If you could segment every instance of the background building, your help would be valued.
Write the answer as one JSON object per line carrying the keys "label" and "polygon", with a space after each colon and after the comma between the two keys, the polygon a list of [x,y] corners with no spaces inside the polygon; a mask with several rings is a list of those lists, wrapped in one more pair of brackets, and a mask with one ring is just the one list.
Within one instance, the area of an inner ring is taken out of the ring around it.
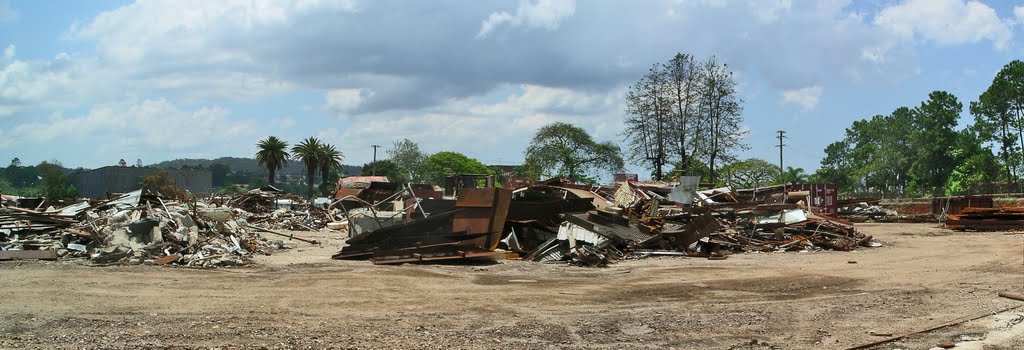
{"label": "background building", "polygon": [[164,170],[170,178],[174,179],[175,187],[183,191],[188,191],[195,194],[206,194],[212,192],[212,174],[209,170],[197,169],[180,170],[174,169],[163,169],[140,167],[107,166],[100,168],[73,174],[69,177],[71,184],[75,186],[80,197],[97,198],[106,198],[108,194],[128,192],[139,189],[142,177],[150,175],[160,170]]}

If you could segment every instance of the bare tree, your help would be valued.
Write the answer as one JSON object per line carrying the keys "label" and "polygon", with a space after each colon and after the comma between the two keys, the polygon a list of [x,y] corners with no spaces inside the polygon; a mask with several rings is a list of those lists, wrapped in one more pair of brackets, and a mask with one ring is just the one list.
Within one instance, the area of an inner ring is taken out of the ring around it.
{"label": "bare tree", "polygon": [[742,142],[747,132],[742,129],[742,101],[737,97],[736,83],[726,64],[720,64],[714,56],[703,63],[700,98],[700,112],[704,121],[709,129],[704,133],[707,137],[703,141],[707,150],[707,162],[710,173],[710,180],[713,184],[716,180],[716,161],[729,162],[735,160],[736,152],[749,148]]}
{"label": "bare tree", "polygon": [[670,119],[671,103],[664,72],[656,63],[642,79],[630,87],[627,93],[625,128],[622,134],[629,146],[627,151],[630,160],[635,164],[648,164],[654,171],[654,177],[661,180],[663,176],[663,167],[667,162],[668,145],[674,138],[669,127],[671,123]]}
{"label": "bare tree", "polygon": [[688,170],[689,163],[700,151],[702,132],[698,111],[698,107],[701,78],[701,68],[691,55],[678,53],[665,65],[663,71],[668,88],[669,97],[672,103],[672,109],[670,113],[670,124],[674,138],[668,145],[672,153],[678,157],[678,162],[684,172]]}

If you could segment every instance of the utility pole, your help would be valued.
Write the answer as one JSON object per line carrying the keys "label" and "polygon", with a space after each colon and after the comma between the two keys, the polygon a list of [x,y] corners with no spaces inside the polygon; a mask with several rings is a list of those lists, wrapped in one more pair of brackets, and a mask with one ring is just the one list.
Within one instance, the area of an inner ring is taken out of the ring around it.
{"label": "utility pole", "polygon": [[783,161],[783,148],[786,144],[783,144],[783,139],[788,137],[784,136],[786,132],[782,130],[778,130],[780,131],[777,131],[778,135],[777,137],[779,141],[779,145],[775,146],[779,148],[779,161],[780,177],[783,172],[784,172]]}
{"label": "utility pole", "polygon": [[377,166],[376,162],[376,158],[377,148],[382,147],[379,145],[370,145],[373,149],[373,155],[372,170],[372,175],[376,177],[376,166]]}

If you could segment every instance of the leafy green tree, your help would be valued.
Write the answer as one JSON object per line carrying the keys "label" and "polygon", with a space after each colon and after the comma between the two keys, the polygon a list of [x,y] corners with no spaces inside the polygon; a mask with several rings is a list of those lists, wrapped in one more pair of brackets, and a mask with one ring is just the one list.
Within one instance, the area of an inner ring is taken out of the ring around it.
{"label": "leafy green tree", "polygon": [[266,168],[268,172],[268,184],[272,186],[275,184],[275,178],[276,172],[286,165],[290,156],[288,152],[288,143],[274,136],[270,136],[266,139],[262,140],[257,143],[259,150],[256,154],[256,158],[260,166]]}
{"label": "leafy green tree", "polygon": [[423,181],[421,173],[421,164],[426,157],[420,150],[418,144],[408,139],[393,142],[392,148],[387,151],[389,158],[397,167],[402,177],[391,180],[398,182],[405,182],[409,181],[418,182]]}
{"label": "leafy green tree", "polygon": [[835,184],[844,192],[865,192],[887,194],[902,194],[907,182],[907,174],[911,166],[913,147],[909,140],[912,127],[913,112],[909,108],[901,107],[888,116],[877,115],[869,119],[856,121],[847,129],[845,139],[825,147],[826,156],[821,163],[821,168],[814,176],[814,180]]}
{"label": "leafy green tree", "polygon": [[370,176],[374,175],[387,177],[390,182],[402,182],[404,178],[403,173],[393,161],[387,159],[377,160],[377,161],[363,164],[361,176]]}
{"label": "leafy green tree", "polygon": [[236,195],[243,194],[247,192],[245,188],[241,185],[237,184],[231,184],[220,188],[217,192],[217,194],[224,195]]}
{"label": "leafy green tree", "polygon": [[802,168],[794,168],[788,165],[785,170],[778,175],[777,181],[784,183],[792,183],[796,184],[807,183],[809,179],[809,175],[804,172],[806,171]]}
{"label": "leafy green tree", "polygon": [[77,191],[75,187],[69,183],[68,177],[64,172],[61,164],[55,161],[51,162],[43,161],[37,167],[42,177],[41,183],[44,196],[50,199],[74,199],[77,195]]}
{"label": "leafy green tree", "polygon": [[958,132],[956,145],[950,153],[954,166],[948,177],[945,186],[945,195],[961,195],[984,191],[986,186],[998,180],[1003,169],[997,158],[993,155],[992,150],[983,146],[982,138],[978,134],[974,127],[970,127]]}
{"label": "leafy green tree", "polygon": [[975,118],[975,124],[978,128],[981,139],[988,142],[993,142],[999,146],[998,156],[1003,160],[1003,169],[1007,179],[1013,181],[1018,181],[1021,152],[1024,147],[1024,63],[1019,60],[1014,60],[1004,66],[996,76],[988,89],[980,95],[978,100],[970,103],[970,112]]}
{"label": "leafy green tree", "polygon": [[495,175],[494,171],[479,161],[456,152],[445,151],[433,154],[425,158],[423,162],[423,169],[425,178],[432,184],[443,185],[447,175],[452,174],[484,174]]}
{"label": "leafy green tree", "polygon": [[777,166],[765,160],[758,158],[751,158],[744,160],[731,163],[722,167],[720,170],[723,175],[726,184],[735,188],[754,188],[771,184],[777,179],[779,172]]}
{"label": "leafy green tree", "polygon": [[297,160],[302,162],[306,169],[307,198],[313,199],[313,185],[320,161],[319,157],[321,150],[321,144],[320,140],[314,137],[309,137],[292,147],[291,151],[293,160]]}
{"label": "leafy green tree", "polygon": [[555,176],[568,178],[574,181],[583,181],[596,170],[617,171],[624,167],[623,161],[619,147],[611,142],[598,143],[583,129],[567,123],[557,122],[539,128],[525,152],[525,163],[535,174],[534,179],[543,176]]}
{"label": "leafy green tree", "polygon": [[21,167],[22,165],[20,158],[16,157],[14,158],[13,158],[10,164],[10,167]]}
{"label": "leafy green tree", "polygon": [[912,195],[940,195],[944,193],[948,178],[956,164],[952,152],[958,140],[958,134],[955,129],[963,106],[954,95],[944,91],[936,91],[929,94],[929,100],[923,103],[913,111],[913,125],[911,135],[914,152],[914,157],[909,172],[908,192]]}
{"label": "leafy green tree", "polygon": [[318,156],[319,168],[321,175],[321,180],[320,191],[322,195],[327,196],[332,192],[333,186],[329,181],[331,181],[331,173],[335,172],[341,168],[341,162],[343,158],[343,153],[336,149],[334,145],[324,143],[321,146]]}

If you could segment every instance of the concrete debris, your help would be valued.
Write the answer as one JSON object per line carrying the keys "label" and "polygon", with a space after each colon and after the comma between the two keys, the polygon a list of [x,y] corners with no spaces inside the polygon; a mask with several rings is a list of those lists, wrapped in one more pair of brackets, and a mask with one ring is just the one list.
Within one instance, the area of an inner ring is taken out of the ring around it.
{"label": "concrete debris", "polygon": [[263,234],[275,234],[293,240],[314,244],[318,242],[275,231],[271,228],[318,230],[327,226],[328,212],[324,209],[312,208],[294,211],[280,209],[272,211],[272,206],[263,206],[268,191],[257,190],[235,198],[213,198],[208,201],[173,199],[138,190],[98,203],[82,202],[42,211],[11,206],[0,207],[0,251],[2,259],[86,259],[96,264],[146,264],[203,267],[246,265],[254,255],[271,254],[274,250],[289,248],[281,240],[264,238]]}

